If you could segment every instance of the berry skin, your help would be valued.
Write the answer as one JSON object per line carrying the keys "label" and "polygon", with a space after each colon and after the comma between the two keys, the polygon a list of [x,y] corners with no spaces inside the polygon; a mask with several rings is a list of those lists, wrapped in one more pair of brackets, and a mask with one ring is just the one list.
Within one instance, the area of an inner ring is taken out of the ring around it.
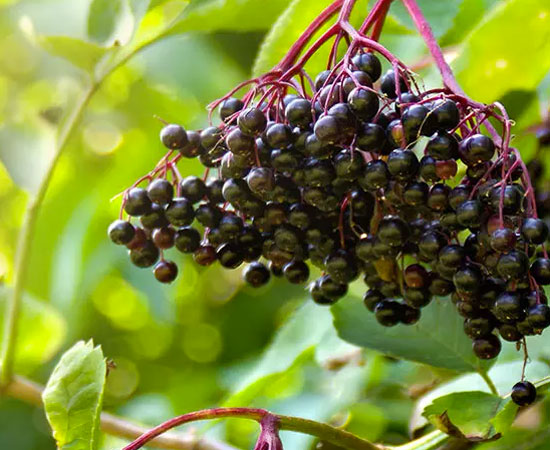
{"label": "berry skin", "polygon": [[499,275],[506,279],[519,279],[527,274],[529,266],[529,258],[523,251],[512,251],[501,256],[498,261],[497,268]]}
{"label": "berry skin", "polygon": [[216,251],[217,258],[222,266],[226,268],[235,269],[243,263],[243,257],[241,252],[239,248],[236,244],[232,243],[225,243],[218,247]]}
{"label": "berry skin", "polygon": [[512,389],[511,396],[513,402],[520,406],[527,406],[533,403],[536,399],[537,393],[536,388],[533,384],[528,381],[522,381],[515,384]]}
{"label": "berry skin", "polygon": [[216,261],[217,257],[216,250],[213,246],[209,245],[201,245],[193,254],[193,258],[196,263],[202,266],[208,266],[212,264]]}
{"label": "berry skin", "polygon": [[243,272],[243,277],[246,282],[253,287],[259,287],[265,285],[269,281],[270,277],[270,272],[268,268],[263,264],[259,262],[252,262],[247,266]]}
{"label": "berry skin", "polygon": [[289,262],[283,266],[283,273],[285,277],[290,283],[295,284],[301,284],[306,282],[309,277],[309,268],[307,264],[302,261],[294,261]]}
{"label": "berry skin", "polygon": [[493,314],[500,322],[507,323],[513,323],[524,318],[523,303],[521,296],[515,292],[504,292],[498,296],[491,310]]}
{"label": "berry skin", "polygon": [[492,359],[496,357],[500,353],[501,349],[501,343],[498,337],[493,334],[486,335],[488,336],[478,338],[473,341],[472,346],[474,352],[478,358],[483,359]]}
{"label": "berry skin", "polygon": [[205,183],[199,178],[195,176],[187,176],[181,183],[180,187],[182,196],[192,203],[196,203],[200,200],[207,195],[207,189]]}
{"label": "berry skin", "polygon": [[505,252],[511,250],[515,245],[517,241],[516,235],[514,231],[508,228],[501,228],[494,231],[491,235],[490,240],[490,244],[494,251]]}
{"label": "berry skin", "polygon": [[295,127],[299,127],[303,129],[307,129],[311,124],[313,119],[311,110],[312,106],[310,101],[306,99],[301,98],[297,98],[289,103],[285,110],[285,115],[291,126]]}
{"label": "berry skin", "polygon": [[357,117],[364,121],[369,121],[375,116],[379,108],[379,99],[374,91],[358,88],[354,88],[348,95],[348,102],[351,109]]}
{"label": "berry skin", "polygon": [[365,306],[369,311],[374,312],[377,304],[383,300],[385,300],[385,296],[377,289],[370,289],[363,295],[363,302]]}
{"label": "berry skin", "polygon": [[409,144],[416,141],[421,135],[432,135],[436,130],[437,122],[435,117],[426,106],[419,104],[414,104],[406,108],[402,115],[401,119],[406,139]]}
{"label": "berry skin", "polygon": [[332,144],[338,142],[341,138],[341,131],[339,122],[337,118],[329,115],[326,115],[316,121],[314,128],[314,132],[317,138],[321,143],[328,144]]}
{"label": "berry skin", "polygon": [[530,273],[537,283],[541,285],[546,285],[550,284],[550,259],[541,257],[536,259],[532,264],[530,268]]}
{"label": "berry skin", "polygon": [[473,318],[466,318],[464,322],[464,330],[467,336],[473,339],[486,336],[490,334],[494,327],[494,320],[492,320],[488,317],[477,317]]}
{"label": "berry skin", "polygon": [[199,223],[206,227],[212,228],[217,227],[222,217],[222,213],[219,208],[207,203],[201,205],[196,209],[195,213],[195,217]]}
{"label": "berry skin", "polygon": [[374,312],[376,319],[382,326],[389,327],[397,325],[401,321],[403,305],[397,301],[391,300],[383,300],[378,302],[374,310]]}
{"label": "berry skin", "polygon": [[334,301],[338,300],[346,295],[348,290],[348,285],[340,283],[334,281],[330,275],[324,275],[318,280],[320,289],[324,296]]}
{"label": "berry skin", "polygon": [[378,237],[382,243],[395,247],[402,247],[410,235],[410,230],[406,222],[398,216],[385,216],[380,223],[378,231]]}
{"label": "berry skin", "polygon": [[189,227],[184,227],[177,230],[174,237],[174,243],[176,248],[180,251],[184,253],[192,253],[199,249],[201,240],[201,237],[199,233],[195,228]]}
{"label": "berry skin", "polygon": [[152,203],[145,189],[137,187],[128,190],[125,200],[124,209],[129,215],[134,216],[139,216],[145,214],[150,211]]}
{"label": "berry skin", "polygon": [[131,262],[138,267],[144,268],[152,266],[158,259],[160,254],[158,248],[150,241],[146,241],[143,245],[137,248],[133,249],[129,252]]}
{"label": "berry skin", "polygon": [[453,282],[457,290],[467,293],[474,293],[478,291],[481,287],[482,275],[479,270],[474,266],[470,265],[463,268],[455,272],[453,278]]}
{"label": "berry skin", "polygon": [[357,264],[353,256],[343,249],[340,249],[325,258],[325,264],[326,270],[333,280],[342,284],[346,284],[356,279],[359,274]]}
{"label": "berry skin", "polygon": [[382,68],[380,61],[374,54],[370,53],[362,53],[360,54],[356,54],[352,59],[352,63],[357,69],[367,73],[373,82],[377,81],[380,77]]}
{"label": "berry skin", "polygon": [[529,242],[535,244],[541,244],[545,242],[548,236],[549,231],[547,226],[545,222],[540,219],[536,218],[528,218],[524,220],[522,225],[521,232],[522,236]]}
{"label": "berry skin", "polygon": [[[395,74],[393,70],[389,70],[381,77],[381,88],[382,92],[390,98],[393,99],[397,97],[395,78]],[[401,93],[404,93],[407,89],[406,83],[400,75],[399,78],[399,85]]]}
{"label": "berry skin", "polygon": [[180,149],[184,147],[188,143],[188,139],[187,134],[184,128],[179,125],[170,124],[163,127],[160,133],[160,139],[164,146],[171,150]]}
{"label": "berry skin", "polygon": [[193,208],[187,198],[183,198],[174,198],[173,201],[168,204],[165,210],[166,217],[171,224],[177,227],[180,227],[190,225],[194,218],[194,212]]}
{"label": "berry skin", "polygon": [[160,260],[155,266],[153,270],[154,275],[156,279],[160,282],[165,283],[169,283],[173,282],[176,278],[178,273],[178,268],[176,264],[172,261]]}
{"label": "berry skin", "polygon": [[238,126],[243,133],[250,136],[257,136],[263,132],[266,128],[267,124],[267,120],[264,114],[260,109],[252,107],[241,111],[239,114],[237,122]]}
{"label": "berry skin", "polygon": [[165,209],[161,206],[155,203],[153,203],[150,211],[140,217],[140,221],[143,227],[149,230],[157,228],[161,228],[169,225],[169,222],[167,218],[165,213]]}
{"label": "berry skin", "polygon": [[545,304],[537,304],[529,308],[527,312],[527,319],[531,327],[536,331],[540,330],[541,331],[550,326],[550,307]]}
{"label": "berry skin", "polygon": [[121,220],[117,220],[110,224],[108,230],[108,234],[112,242],[118,245],[126,245],[130,243],[134,238],[136,234],[136,230],[133,225],[126,221]]}
{"label": "berry skin", "polygon": [[220,120],[225,121],[231,116],[243,109],[244,103],[239,99],[231,97],[223,101],[220,107]]}
{"label": "berry skin", "polygon": [[375,160],[367,163],[363,175],[359,177],[358,181],[362,187],[366,190],[376,190],[384,188],[387,186],[390,178],[390,174],[387,165],[384,161],[380,160]]}
{"label": "berry skin", "polygon": [[458,156],[458,143],[454,137],[445,131],[439,131],[431,137],[426,147],[426,153],[437,160],[445,160],[456,159]]}
{"label": "berry skin", "polygon": [[438,127],[446,130],[450,130],[454,128],[459,124],[460,120],[460,113],[458,108],[455,102],[451,100],[447,99],[448,100],[442,100],[435,103],[433,109],[433,113],[437,119]]}
{"label": "berry skin", "polygon": [[465,227],[472,228],[476,228],[481,225],[482,215],[484,209],[481,203],[477,200],[467,200],[459,205],[456,209],[457,219],[459,224]]}
{"label": "berry skin", "polygon": [[387,166],[390,173],[397,181],[406,181],[412,179],[417,173],[419,169],[419,163],[417,157],[411,150],[406,149],[404,150],[398,149],[392,151],[388,157]]}
{"label": "berry skin", "polygon": [[320,305],[328,306],[334,304],[336,300],[333,300],[325,296],[320,288],[319,279],[310,284],[309,288],[309,292],[314,302]]}
{"label": "berry skin", "polygon": [[170,227],[166,227],[160,228],[154,230],[152,234],[152,240],[156,246],[160,249],[166,249],[171,248],[174,244],[175,230]]}
{"label": "berry skin", "polygon": [[147,193],[151,201],[156,203],[160,205],[164,205],[168,203],[172,200],[174,192],[173,185],[168,181],[164,179],[156,179],[151,182],[147,188]]}
{"label": "berry skin", "polygon": [[460,157],[464,163],[470,166],[485,162],[490,161],[494,154],[495,146],[492,140],[488,137],[481,134],[475,134],[463,140],[459,147],[459,151]]}
{"label": "berry skin", "polygon": [[356,144],[359,149],[366,151],[371,151],[377,153],[381,153],[385,142],[385,132],[383,128],[379,125],[372,123],[365,123],[360,126],[357,136],[356,140]]}

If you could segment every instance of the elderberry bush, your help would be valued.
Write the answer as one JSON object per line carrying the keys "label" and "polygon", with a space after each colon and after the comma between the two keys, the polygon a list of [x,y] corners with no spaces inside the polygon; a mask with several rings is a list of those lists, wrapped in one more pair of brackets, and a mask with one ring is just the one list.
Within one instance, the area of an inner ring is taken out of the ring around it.
{"label": "elderberry bush", "polygon": [[[378,56],[360,49],[330,70],[319,73],[310,86],[295,84],[292,94],[275,84],[283,94],[270,97],[251,91],[242,98],[227,96],[217,102],[221,124],[192,132],[174,124],[164,126],[159,137],[170,152],[150,175],[124,193],[123,207],[130,220],[116,220],[108,232],[114,243],[127,246],[131,261],[140,268],[154,266],[154,276],[161,282],[172,282],[177,276],[177,264],[163,258],[169,248],[193,255],[197,264],[205,266],[217,263],[229,270],[247,264],[242,276],[254,288],[267,284],[272,275],[296,284],[308,283],[311,264],[321,269],[322,276],[308,284],[312,300],[328,306],[345,297],[350,283],[362,277],[365,283],[364,307],[384,326],[411,325],[419,320],[423,309],[436,297],[448,298],[464,318],[464,331],[472,340],[473,351],[481,359],[494,359],[501,351],[501,339],[517,342],[550,326],[550,311],[542,287],[550,283],[550,261],[544,248],[549,232],[547,224],[537,216],[528,174],[517,151],[483,133],[479,107],[442,89],[422,92],[407,71],[395,68],[384,73]],[[204,178],[180,176],[175,163],[182,158],[198,158],[206,170]]]}

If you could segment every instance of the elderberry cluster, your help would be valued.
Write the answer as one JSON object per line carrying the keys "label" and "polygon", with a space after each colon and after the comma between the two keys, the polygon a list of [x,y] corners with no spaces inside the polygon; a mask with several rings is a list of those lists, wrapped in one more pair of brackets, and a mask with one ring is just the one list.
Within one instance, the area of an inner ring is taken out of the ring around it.
{"label": "elderberry cluster", "polygon": [[[177,265],[163,257],[164,251],[174,246],[181,252],[192,254],[198,265],[218,263],[231,270],[247,262],[243,277],[254,288],[266,284],[271,276],[286,278],[290,283],[306,283],[310,275],[310,263],[322,269],[322,276],[308,285],[312,298],[318,304],[331,305],[346,295],[350,283],[362,276],[368,288],[363,300],[381,325],[414,324],[420,319],[422,309],[436,297],[449,297],[464,320],[464,331],[473,341],[473,350],[480,359],[496,358],[501,348],[500,339],[517,342],[527,335],[537,334],[550,325],[550,309],[541,287],[550,283],[550,262],[543,247],[549,229],[529,202],[528,177],[518,153],[496,145],[493,139],[481,133],[472,106],[445,92],[420,92],[407,73],[391,70],[382,75],[382,64],[374,54],[358,52],[346,63],[320,73],[309,88],[295,89],[297,93],[272,96],[225,97],[219,108],[221,124],[191,132],[178,125],[166,125],[161,132],[161,142],[177,157],[170,165],[167,158],[148,178],[148,187],[133,187],[124,194],[124,211],[137,222],[119,220],[110,225],[109,234],[114,243],[128,246],[131,262],[140,267],[153,266],[156,279],[169,283],[177,277]],[[198,158],[209,174],[204,179],[193,176],[182,179],[174,166],[178,158]],[[280,84],[275,92],[288,89]]]}

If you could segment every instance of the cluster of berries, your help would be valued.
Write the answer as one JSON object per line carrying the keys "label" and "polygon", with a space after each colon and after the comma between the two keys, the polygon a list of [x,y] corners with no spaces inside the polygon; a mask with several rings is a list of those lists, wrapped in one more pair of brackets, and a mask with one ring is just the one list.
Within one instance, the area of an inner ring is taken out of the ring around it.
{"label": "cluster of berries", "polygon": [[[218,263],[230,270],[249,263],[242,275],[255,288],[268,282],[271,275],[285,277],[290,283],[306,283],[310,274],[308,261],[322,270],[322,276],[310,284],[311,297],[319,304],[332,304],[347,294],[348,284],[362,275],[368,288],[363,302],[382,325],[414,324],[434,296],[449,296],[464,319],[464,331],[473,341],[473,350],[480,359],[496,358],[501,348],[500,338],[517,342],[550,326],[550,309],[541,286],[550,284],[550,261],[544,248],[549,228],[537,215],[530,178],[517,151],[481,133],[481,126],[489,114],[444,89],[421,92],[409,74],[395,68],[382,75],[381,63],[373,53],[358,52],[347,62],[319,74],[309,87],[289,83],[276,85],[273,96],[226,97],[218,102],[222,124],[191,132],[178,125],[166,125],[161,132],[161,141],[170,151],[153,172],[139,181],[150,181],[146,188],[134,186],[124,193],[123,209],[131,217],[140,216],[140,226],[121,219],[112,224],[108,233],[115,243],[128,246],[131,262],[140,267],[153,266],[156,279],[169,283],[177,277],[177,264],[162,257],[162,251],[174,246],[183,253],[191,253],[199,265]],[[206,168],[205,178],[179,176],[175,163],[182,158],[197,158]],[[287,85],[292,86],[297,94],[286,94]],[[216,168],[217,176],[208,176]]]}

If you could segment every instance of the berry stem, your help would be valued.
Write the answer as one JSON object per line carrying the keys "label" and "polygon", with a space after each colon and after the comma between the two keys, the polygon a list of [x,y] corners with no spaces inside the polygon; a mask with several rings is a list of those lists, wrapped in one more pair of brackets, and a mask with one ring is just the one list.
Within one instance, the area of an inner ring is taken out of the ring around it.
{"label": "berry stem", "polygon": [[341,429],[325,424],[302,418],[274,414],[262,409],[246,408],[214,408],[185,414],[171,419],[148,431],[128,445],[122,450],[138,450],[152,440],[169,430],[183,424],[198,421],[225,418],[237,418],[253,420],[260,423],[268,417],[277,422],[280,430],[287,430],[311,435],[339,446],[342,446],[351,450],[378,450],[382,448]]}

